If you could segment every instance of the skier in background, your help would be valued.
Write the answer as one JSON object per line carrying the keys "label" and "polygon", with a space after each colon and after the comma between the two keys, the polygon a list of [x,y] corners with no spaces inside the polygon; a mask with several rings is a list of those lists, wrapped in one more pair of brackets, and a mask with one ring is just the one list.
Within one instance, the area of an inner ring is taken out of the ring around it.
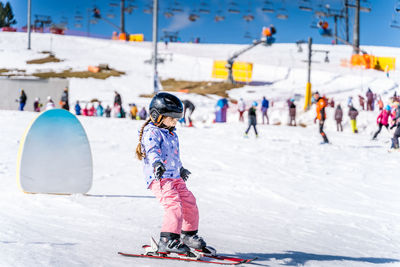
{"label": "skier in background", "polygon": [[90,104],[90,108],[88,110],[88,116],[96,116],[96,109],[95,109],[93,104]]}
{"label": "skier in background", "polygon": [[60,104],[61,108],[64,109],[69,110],[69,106],[68,87],[66,87],[63,92],[61,97]]}
{"label": "skier in background", "polygon": [[364,109],[365,111],[365,98],[363,96],[359,95],[359,103],[363,111]]}
{"label": "skier in background", "polygon": [[[296,105],[294,103],[295,99],[293,98],[292,97],[291,102],[289,109],[289,114],[290,120],[289,125],[292,126],[296,126]],[[293,121],[293,125],[292,123]]]}
{"label": "skier in background", "polygon": [[238,120],[243,122],[244,120],[243,113],[244,113],[246,109],[246,105],[243,99],[244,98],[240,98],[239,102],[238,103],[239,118],[240,119]]}
{"label": "skier in background", "polygon": [[269,102],[264,95],[261,105],[262,117],[262,122],[264,125],[264,118],[265,116],[267,120],[267,124],[269,124],[268,110],[269,106]]}
{"label": "skier in background", "polygon": [[393,109],[391,110],[393,110],[391,115],[393,124],[391,124],[393,125],[389,128],[392,129],[397,126],[397,124],[400,120],[400,104],[399,102],[395,102],[394,105]]}
{"label": "skier in background", "polygon": [[379,115],[378,115],[377,119],[377,123],[379,128],[377,132],[374,135],[372,139],[372,140],[376,140],[377,137],[381,131],[381,130],[383,126],[387,128],[385,129],[388,129],[389,123],[389,118],[391,114],[390,115],[391,107],[388,105],[387,105],[384,110],[383,109]]}
{"label": "skier in background", "polygon": [[343,115],[343,111],[340,104],[338,104],[336,109],[335,112],[335,118],[337,127],[337,131],[343,131],[342,121]]}
{"label": "skier in background", "polygon": [[358,113],[357,109],[354,108],[354,106],[351,106],[349,110],[349,112],[348,114],[350,118],[350,121],[353,133],[358,133],[357,124],[356,119],[359,113]]}
{"label": "skier in background", "polygon": [[108,118],[112,117],[111,116],[111,111],[112,111],[110,106],[108,104],[105,110],[105,116]]}
{"label": "skier in background", "polygon": [[368,88],[368,90],[366,94],[367,100],[367,111],[373,111],[373,107],[374,95],[370,88]]}
{"label": "skier in background", "polygon": [[378,99],[377,103],[378,102],[379,111],[382,111],[384,106],[384,104],[381,98],[381,96],[379,96]]}
{"label": "skier in background", "polygon": [[53,100],[52,100],[51,96],[48,96],[47,99],[47,103],[45,109],[46,110],[55,109],[55,105]]}
{"label": "skier in background", "polygon": [[[187,122],[188,121],[189,123],[188,127],[193,127],[193,125],[191,117],[192,114],[195,109],[195,106],[191,101],[187,100],[183,100],[182,102],[184,106],[184,110],[183,117],[185,125]],[[187,117],[188,120],[187,121],[186,118]]]}
{"label": "skier in background", "polygon": [[85,104],[84,108],[82,110],[82,115],[85,116],[89,116],[89,113],[88,104]]}
{"label": "skier in background", "polygon": [[98,106],[96,108],[96,115],[100,117],[102,117],[104,113],[104,109],[102,105],[101,106],[101,102],[98,102]]}
{"label": "skier in background", "polygon": [[248,133],[251,127],[253,126],[256,136],[257,137],[258,137],[258,133],[256,127],[257,122],[256,109],[257,105],[258,105],[256,101],[254,101],[252,105],[248,111],[248,117],[249,125],[246,131],[245,132],[245,137],[249,136],[248,135]]}
{"label": "skier in background", "polygon": [[136,105],[137,104],[132,103],[134,104],[129,105],[131,106],[130,112],[130,116],[132,120],[136,120],[137,112],[138,114],[138,109]]}
{"label": "skier in background", "polygon": [[18,100],[19,104],[19,109],[20,111],[24,111],[24,108],[26,104],[27,98],[27,96],[24,90],[22,89],[21,88],[21,93]]}
{"label": "skier in background", "polygon": [[77,99],[75,106],[75,111],[76,115],[81,115],[81,108],[78,100]]}
{"label": "skier in background", "polygon": [[315,124],[318,119],[319,121],[319,131],[323,139],[323,143],[329,143],[329,141],[323,129],[326,118],[326,114],[325,109],[327,105],[327,102],[325,98],[320,96],[318,92],[315,92],[314,94],[314,98],[316,102],[316,109],[317,115],[314,120],[314,122]]}
{"label": "skier in background", "polygon": [[143,160],[144,164],[144,173],[147,186],[155,195],[164,208],[164,215],[158,247],[158,253],[175,253],[188,255],[190,248],[197,249],[202,249],[206,246],[206,242],[202,238],[198,236],[199,215],[195,197],[186,187],[186,182],[191,172],[183,167],[179,155],[179,142],[178,137],[175,131],[175,127],[178,120],[183,114],[183,104],[177,97],[169,93],[161,92],[154,96],[149,106],[150,116],[141,128],[139,135],[139,143],[136,150],[136,154],[139,160]]}
{"label": "skier in background", "polygon": [[42,106],[41,102],[40,104],[40,100],[39,98],[35,98],[35,100],[33,104],[33,108],[35,112],[40,112],[40,110]]}
{"label": "skier in background", "polygon": [[139,116],[140,120],[146,120],[147,116],[147,112],[144,106],[139,113]]}

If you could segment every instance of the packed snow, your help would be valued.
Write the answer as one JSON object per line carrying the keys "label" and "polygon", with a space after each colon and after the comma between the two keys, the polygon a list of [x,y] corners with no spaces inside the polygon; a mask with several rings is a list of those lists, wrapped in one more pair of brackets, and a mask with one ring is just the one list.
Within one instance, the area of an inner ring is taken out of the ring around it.
{"label": "packed snow", "polygon": [[[307,76],[305,52],[298,54],[296,44],[276,44],[271,47],[258,47],[238,59],[254,63],[253,80],[265,83],[260,86],[248,86],[229,91],[230,99],[244,98],[248,104],[265,96],[275,103],[269,112],[271,125],[258,125],[259,138],[251,130],[248,139],[242,136],[248,124],[239,122],[235,104],[230,103],[227,124],[213,124],[215,104],[219,97],[176,93],[183,99],[189,99],[197,105],[193,115],[195,127],[178,127],[182,163],[193,173],[186,184],[196,197],[200,211],[200,235],[221,254],[250,258],[259,257],[251,265],[264,266],[400,266],[400,185],[398,171],[399,153],[389,153],[391,133],[384,128],[376,141],[371,141],[371,134],[378,129],[375,122],[378,112],[359,111],[358,94],[364,95],[368,87],[382,96],[386,104],[396,90],[400,77],[399,72],[390,73],[389,79],[383,72],[340,67],[340,60],[351,56],[351,47],[315,45],[316,49],[329,49],[330,63],[323,63],[323,55],[315,55],[312,77],[313,89],[334,99],[344,107],[344,132],[336,132],[332,108],[328,108],[327,135],[332,144],[320,145],[322,139],[313,120],[315,116],[314,107],[308,112],[301,111]],[[158,239],[163,210],[145,184],[142,172],[142,164],[134,154],[142,121],[78,116],[88,135],[92,150],[94,173],[92,188],[87,195],[64,195],[24,194],[18,187],[15,173],[19,142],[26,128],[38,113],[0,110],[0,266],[201,266],[205,264],[121,257],[116,252],[140,253],[152,235]],[[0,33],[0,68],[19,68],[31,73],[39,69],[62,70],[66,69],[83,70],[89,65],[105,63],[128,74],[104,80],[70,79],[70,106],[77,100],[101,99],[105,104],[111,104],[115,89],[121,94],[126,110],[131,102],[146,107],[151,99],[138,97],[151,91],[151,66],[142,62],[151,57],[151,43],[136,44],[48,34],[32,34],[32,51],[26,50],[26,35],[19,33]],[[170,44],[167,49],[160,43],[161,53],[173,53],[173,59],[159,66],[161,79],[210,80],[213,59],[225,59],[244,45]],[[352,134],[348,120],[346,102],[350,94],[360,113],[358,120],[359,134]],[[286,99],[295,97],[298,110],[298,120],[308,127],[290,127],[286,125],[288,114]],[[63,62],[40,65],[27,65],[26,60],[40,58],[43,50],[52,50]],[[376,55],[400,57],[400,48],[363,47]]]}

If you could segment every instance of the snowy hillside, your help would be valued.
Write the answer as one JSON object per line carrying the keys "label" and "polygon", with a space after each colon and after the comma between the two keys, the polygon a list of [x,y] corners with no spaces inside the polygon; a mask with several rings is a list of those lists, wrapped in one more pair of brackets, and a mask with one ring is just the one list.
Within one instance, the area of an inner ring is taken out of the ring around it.
{"label": "snowy hillside", "polygon": [[[276,102],[270,111],[271,121],[287,122],[286,99],[296,94],[300,118],[308,127],[258,125],[259,139],[250,132],[248,140],[242,137],[247,124],[238,122],[234,104],[230,110],[227,124],[212,124],[214,104],[217,98],[178,94],[181,98],[190,98],[197,106],[194,116],[196,128],[178,127],[182,162],[193,174],[187,183],[197,199],[200,211],[200,234],[221,253],[245,257],[259,257],[252,265],[263,266],[400,266],[400,184],[398,176],[399,153],[388,153],[390,134],[384,129],[376,142],[370,141],[370,133],[376,129],[375,121],[377,112],[361,112],[359,119],[360,135],[352,135],[346,117],[344,133],[337,133],[332,118],[333,109],[328,109],[327,133],[332,145],[319,145],[321,138],[312,120],[315,113],[301,113],[306,76],[305,54],[297,54],[297,46],[290,44],[279,44],[267,48],[259,47],[239,59],[254,61],[254,80],[272,83],[264,86],[247,86],[229,92],[232,98],[243,97],[249,103],[265,95]],[[0,111],[0,266],[204,266],[204,264],[126,258],[116,255],[118,251],[141,252],[141,245],[148,242],[150,236],[158,237],[161,226],[162,209],[150,191],[146,190],[141,163],[134,156],[138,131],[143,122],[137,121],[88,117],[79,117],[88,135],[93,154],[94,174],[93,186],[88,196],[80,195],[64,196],[23,194],[18,188],[15,177],[17,151],[20,139],[29,123],[37,114],[28,112]],[[150,93],[151,66],[143,63],[151,55],[150,44],[132,44],[65,36],[54,36],[50,45],[50,34],[33,34],[32,51],[26,51],[26,36],[18,33],[0,33],[0,68],[20,68],[32,72],[38,69],[86,69],[88,65],[107,63],[114,68],[127,72],[125,76],[105,80],[83,79],[71,79],[70,88],[71,104],[76,100],[102,99],[106,104],[112,102],[114,90],[119,90],[126,104],[132,102],[147,106],[150,99],[138,98],[139,94]],[[315,46],[330,50],[331,64],[314,64],[313,88],[343,104],[349,95],[364,94],[368,86],[388,100],[400,78],[397,72],[392,74],[390,80],[381,72],[355,70],[337,67],[341,58],[349,58],[351,51],[348,47]],[[213,59],[221,59],[244,46],[230,45],[169,44],[168,51],[174,53],[172,61],[160,66],[160,77],[193,80],[210,80]],[[64,62],[39,65],[26,65],[25,60],[38,58],[42,50],[52,50]],[[400,49],[371,47],[379,56],[400,56]]]}

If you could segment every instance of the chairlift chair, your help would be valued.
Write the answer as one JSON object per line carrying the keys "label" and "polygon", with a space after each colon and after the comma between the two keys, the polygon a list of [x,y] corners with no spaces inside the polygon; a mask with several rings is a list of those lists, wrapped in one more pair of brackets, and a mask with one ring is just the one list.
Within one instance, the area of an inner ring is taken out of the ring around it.
{"label": "chairlift chair", "polygon": [[153,10],[153,7],[151,6],[146,6],[143,10],[144,13],[147,14],[152,14]]}
{"label": "chairlift chair", "polygon": [[110,8],[111,7],[118,7],[120,4],[118,2],[112,1],[109,3]]}
{"label": "chairlift chair", "polygon": [[270,13],[274,13],[275,11],[273,7],[273,6],[272,2],[271,2],[267,0],[268,1],[264,1],[264,5],[261,10],[263,11],[261,12]]}
{"label": "chairlift chair", "polygon": [[188,20],[194,22],[198,19],[199,19],[200,16],[197,14],[195,10],[193,10],[189,15],[188,19],[190,19]]}
{"label": "chairlift chair", "polygon": [[200,4],[199,13],[205,14],[209,14],[210,12],[210,10],[207,3],[203,1]]}
{"label": "chairlift chair", "polygon": [[372,6],[370,2],[367,0],[362,0],[362,5],[360,7],[360,11],[368,13],[371,12],[372,8],[371,6]]}
{"label": "chairlift chair", "polygon": [[285,8],[281,8],[277,10],[277,16],[275,16],[279,19],[284,20],[288,19],[288,13],[286,9]]}
{"label": "chairlift chair", "polygon": [[248,39],[252,39],[252,37],[249,31],[246,31],[244,35],[244,38]]}
{"label": "chairlift chair", "polygon": [[73,25],[75,26],[73,27],[78,28],[82,28],[82,24],[81,23],[77,23]]}
{"label": "chairlift chair", "polygon": [[231,6],[228,8],[228,12],[232,14],[239,14],[240,12],[240,11],[237,7],[238,4],[236,2],[232,1],[231,1],[229,5]]}
{"label": "chairlift chair", "polygon": [[395,11],[398,13],[400,13],[400,0],[398,0],[396,4],[395,5]]}
{"label": "chairlift chair", "polygon": [[312,12],[311,2],[308,0],[300,0],[299,3],[299,9],[303,11]]}
{"label": "chairlift chair", "polygon": [[107,16],[107,18],[111,19],[115,18],[115,14],[111,13],[109,13],[105,16]]}
{"label": "chairlift chair", "polygon": [[171,10],[167,9],[164,13],[164,16],[168,19],[174,16],[173,12]]}
{"label": "chairlift chair", "polygon": [[216,16],[215,14],[214,21],[217,22],[223,21],[225,20],[225,16],[223,16],[222,11],[223,10],[218,10]]}
{"label": "chairlift chair", "polygon": [[243,16],[243,19],[247,22],[253,21],[254,19],[254,15],[250,14]]}

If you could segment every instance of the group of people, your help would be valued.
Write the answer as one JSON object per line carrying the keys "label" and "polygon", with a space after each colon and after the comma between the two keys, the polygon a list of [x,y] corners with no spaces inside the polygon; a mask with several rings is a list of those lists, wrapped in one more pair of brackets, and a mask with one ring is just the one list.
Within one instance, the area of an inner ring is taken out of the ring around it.
{"label": "group of people", "polygon": [[[76,101],[75,108],[75,114],[85,116],[93,116],[102,117],[104,116],[108,118],[112,117],[119,118],[126,118],[127,116],[125,109],[123,108],[121,95],[116,91],[114,91],[114,99],[113,106],[108,105],[105,109],[101,103],[102,102],[96,99],[92,101],[84,104],[86,105],[82,109],[79,101]],[[139,111],[137,105],[133,103],[129,104],[130,108],[129,115],[131,119],[140,120],[145,120],[148,116],[145,106]]]}
{"label": "group of people", "polygon": [[[19,104],[18,110],[23,111],[24,111],[28,97],[24,89],[21,89],[19,98],[16,100]],[[64,109],[69,110],[68,93],[68,87],[64,88],[64,89],[59,102],[61,108]],[[33,110],[36,112],[41,112],[43,105],[41,102],[39,97],[36,97],[33,103]],[[44,109],[47,110],[56,108],[56,106],[52,97],[48,95],[46,104],[44,105]]]}

